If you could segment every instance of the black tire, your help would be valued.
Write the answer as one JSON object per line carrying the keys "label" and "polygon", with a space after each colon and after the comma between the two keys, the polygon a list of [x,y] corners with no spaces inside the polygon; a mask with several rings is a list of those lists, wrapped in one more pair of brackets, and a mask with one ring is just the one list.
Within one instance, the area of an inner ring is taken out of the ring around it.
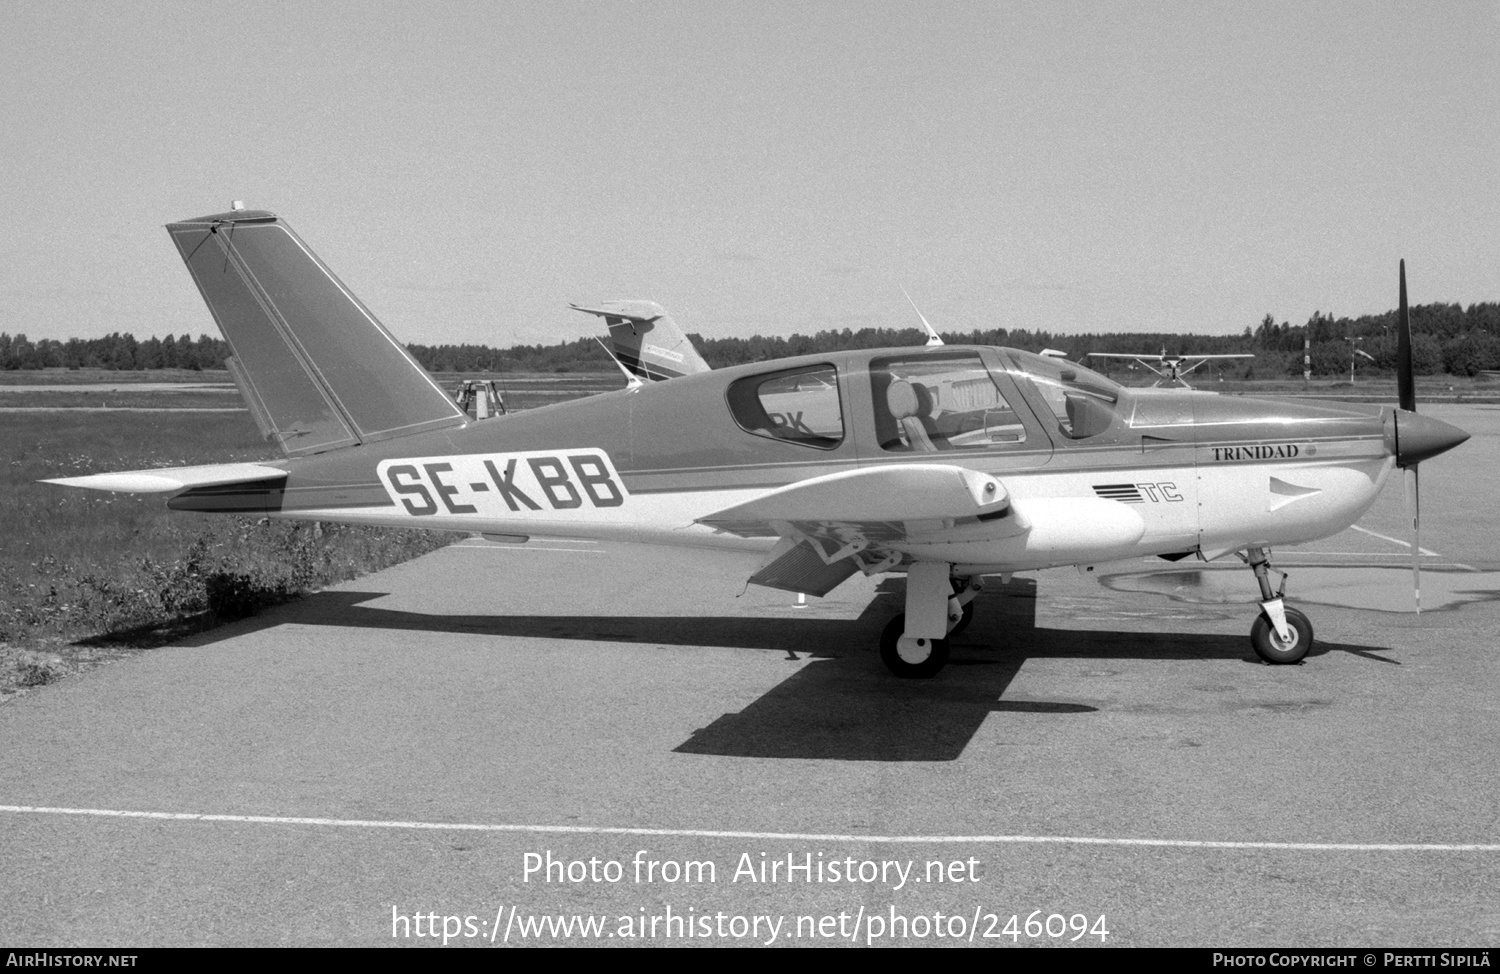
{"label": "black tire", "polygon": [[972,600],[962,606],[962,615],[959,621],[948,633],[948,638],[956,636],[963,632],[971,624],[974,614],[974,601]]}
{"label": "black tire", "polygon": [[902,659],[898,651],[898,641],[905,632],[905,614],[899,614],[888,623],[880,637],[880,653],[882,661],[895,676],[905,679],[924,679],[934,677],[948,661],[949,645],[947,638],[928,640],[930,651],[926,659],[919,662],[912,662]]}
{"label": "black tire", "polygon": [[1284,644],[1277,636],[1274,628],[1264,613],[1256,617],[1251,630],[1251,642],[1257,655],[1267,663],[1275,665],[1295,664],[1301,661],[1312,648],[1314,639],[1312,627],[1307,617],[1300,610],[1286,606],[1285,613],[1292,640],[1289,644]]}

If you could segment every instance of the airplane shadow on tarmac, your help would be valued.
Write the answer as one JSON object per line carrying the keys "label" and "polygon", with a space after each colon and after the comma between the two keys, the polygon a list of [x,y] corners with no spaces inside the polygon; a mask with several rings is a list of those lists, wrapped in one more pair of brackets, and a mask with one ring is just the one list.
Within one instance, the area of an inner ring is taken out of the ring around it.
{"label": "airplane shadow on tarmac", "polygon": [[[1038,629],[1035,624],[1036,582],[1018,578],[1003,586],[992,579],[977,600],[975,619],[967,631],[952,639],[949,665],[932,680],[897,680],[886,671],[875,649],[880,631],[902,601],[904,578],[883,580],[877,596],[856,621],[796,617],[680,616],[431,615],[362,605],[386,593],[341,591],[316,593],[284,611],[249,620],[184,642],[203,646],[226,637],[287,622],[373,629],[779,651],[814,658],[740,712],[726,714],[690,735],[675,753],[741,757],[889,761],[956,761],[989,713],[1087,716],[1098,708],[1078,703],[1001,699],[1027,659],[1217,659],[1261,666],[1245,636]],[[1312,655],[1342,651],[1390,664],[1370,648],[1319,643]]]}

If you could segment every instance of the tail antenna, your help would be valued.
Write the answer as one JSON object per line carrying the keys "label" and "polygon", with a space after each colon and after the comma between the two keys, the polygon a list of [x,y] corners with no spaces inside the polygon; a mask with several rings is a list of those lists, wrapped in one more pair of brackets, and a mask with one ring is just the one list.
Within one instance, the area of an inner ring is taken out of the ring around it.
{"label": "tail antenna", "polygon": [[918,316],[929,336],[925,346],[940,346],[945,344],[937,332],[924,316],[911,297],[902,286],[900,289]]}
{"label": "tail antenna", "polygon": [[633,391],[643,387],[644,383],[640,376],[630,371],[621,361],[612,349],[600,338],[596,336],[595,339],[614,363],[620,370],[627,380],[627,389]]}

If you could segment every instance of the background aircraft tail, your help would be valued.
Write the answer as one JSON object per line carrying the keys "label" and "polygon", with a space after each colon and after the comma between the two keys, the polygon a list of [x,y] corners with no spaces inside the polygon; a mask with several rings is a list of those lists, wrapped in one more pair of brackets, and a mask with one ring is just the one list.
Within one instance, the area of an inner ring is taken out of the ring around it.
{"label": "background aircraft tail", "polygon": [[659,304],[649,301],[612,301],[599,304],[595,307],[570,306],[580,311],[602,317],[610,333],[609,349],[621,364],[632,373],[651,382],[711,370],[687,337]]}
{"label": "background aircraft tail", "polygon": [[463,423],[467,418],[402,346],[284,222],[270,212],[239,210],[169,224],[167,228],[233,354],[227,366],[262,431],[290,456],[301,456]]}

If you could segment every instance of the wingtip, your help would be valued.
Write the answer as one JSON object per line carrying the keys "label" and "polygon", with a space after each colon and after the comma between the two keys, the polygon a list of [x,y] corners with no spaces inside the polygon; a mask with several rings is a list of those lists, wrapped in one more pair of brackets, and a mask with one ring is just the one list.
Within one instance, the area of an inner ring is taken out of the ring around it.
{"label": "wingtip", "polygon": [[59,486],[131,493],[164,493],[182,489],[184,485],[180,481],[166,477],[138,471],[101,474],[78,477],[47,479],[40,482]]}
{"label": "wingtip", "polygon": [[209,486],[243,482],[264,481],[286,476],[286,469],[265,463],[232,463],[227,464],[112,472],[75,477],[46,479],[39,482],[67,487],[130,493],[158,494],[176,492],[190,487]]}

